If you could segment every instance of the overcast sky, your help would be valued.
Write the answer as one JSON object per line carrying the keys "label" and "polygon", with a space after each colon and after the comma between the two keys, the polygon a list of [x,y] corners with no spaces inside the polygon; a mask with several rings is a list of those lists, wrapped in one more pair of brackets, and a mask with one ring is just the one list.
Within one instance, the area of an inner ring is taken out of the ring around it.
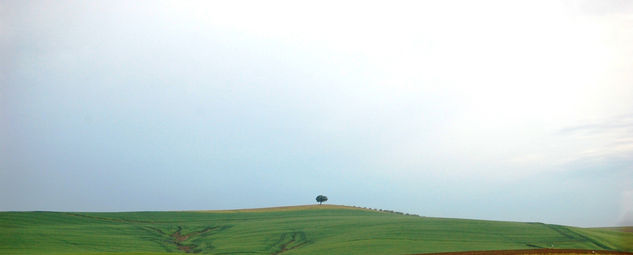
{"label": "overcast sky", "polygon": [[542,222],[581,226],[633,225],[633,1],[422,1],[378,3],[336,1],[222,1],[14,1],[0,0],[0,210],[118,211],[252,208],[313,203],[317,194],[328,195],[330,203],[389,209],[428,216]]}

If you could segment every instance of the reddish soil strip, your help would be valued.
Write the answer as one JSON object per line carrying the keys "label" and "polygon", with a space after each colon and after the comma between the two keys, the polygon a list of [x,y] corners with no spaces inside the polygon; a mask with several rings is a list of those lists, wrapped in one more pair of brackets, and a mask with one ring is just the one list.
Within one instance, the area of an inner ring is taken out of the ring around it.
{"label": "reddish soil strip", "polygon": [[496,255],[522,255],[545,254],[602,254],[633,255],[633,253],[627,252],[614,251],[596,250],[565,249],[529,249],[525,250],[502,250],[480,251],[451,252],[443,253],[434,253],[414,254],[417,255],[489,255],[487,254]]}
{"label": "reddish soil strip", "polygon": [[180,242],[184,241],[188,239],[188,236],[186,235],[182,235],[181,232],[182,228],[180,227],[178,227],[178,230],[170,235],[176,242]]}

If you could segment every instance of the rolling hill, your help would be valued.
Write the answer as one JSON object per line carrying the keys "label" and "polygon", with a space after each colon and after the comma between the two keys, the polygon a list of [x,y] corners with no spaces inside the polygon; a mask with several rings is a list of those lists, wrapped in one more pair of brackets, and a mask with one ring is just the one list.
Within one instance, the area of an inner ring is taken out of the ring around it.
{"label": "rolling hill", "polygon": [[301,206],[238,210],[210,211],[131,212],[100,213],[74,212],[0,212],[0,254],[138,254],[191,253],[234,254],[410,254],[467,251],[536,249],[543,248],[624,251],[633,251],[633,233],[617,229],[603,228],[595,229],[546,224],[421,217],[338,205]]}

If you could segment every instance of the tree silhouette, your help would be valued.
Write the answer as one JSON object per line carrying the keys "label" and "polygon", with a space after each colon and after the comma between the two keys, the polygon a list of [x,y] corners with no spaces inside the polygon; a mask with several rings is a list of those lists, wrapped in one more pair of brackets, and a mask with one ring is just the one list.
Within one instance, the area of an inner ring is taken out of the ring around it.
{"label": "tree silhouette", "polygon": [[321,204],[326,201],[328,200],[327,196],[322,195],[318,195],[316,198],[316,201],[320,204]]}

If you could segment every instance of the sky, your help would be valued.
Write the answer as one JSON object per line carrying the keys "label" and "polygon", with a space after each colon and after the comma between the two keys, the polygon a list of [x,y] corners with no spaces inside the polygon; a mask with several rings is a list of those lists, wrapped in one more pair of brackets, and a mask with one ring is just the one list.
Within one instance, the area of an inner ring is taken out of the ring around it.
{"label": "sky", "polygon": [[633,225],[633,1],[391,1],[374,4],[366,1],[90,1],[0,1],[0,210],[110,211],[226,209],[312,204],[319,193],[328,196],[330,203],[394,210],[426,216],[551,223],[586,227]]}

